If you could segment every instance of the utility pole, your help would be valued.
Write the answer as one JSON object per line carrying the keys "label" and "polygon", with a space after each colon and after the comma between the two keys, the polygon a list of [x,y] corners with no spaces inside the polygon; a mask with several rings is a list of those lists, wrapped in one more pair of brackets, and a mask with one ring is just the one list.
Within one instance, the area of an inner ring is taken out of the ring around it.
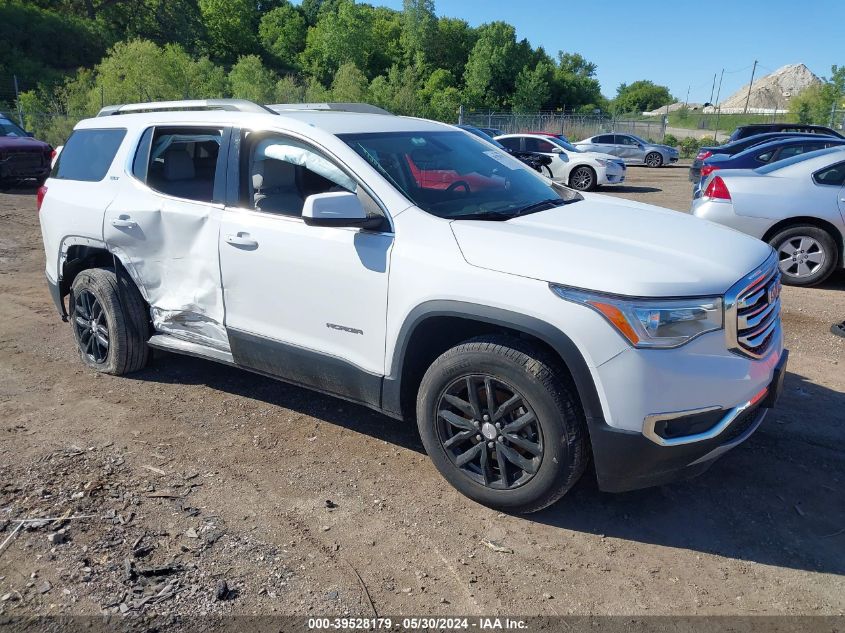
{"label": "utility pole", "polygon": [[20,101],[19,96],[19,89],[17,77],[16,75],[13,75],[15,93],[16,103],[18,114],[19,124],[22,129],[24,126]]}
{"label": "utility pole", "polygon": [[758,62],[757,60],[754,60],[748,91],[745,105],[743,113],[744,115],[747,114],[752,88],[753,83],[756,69]]}
{"label": "utility pole", "polygon": [[716,73],[714,73],[713,83],[712,83],[710,99],[709,98],[709,103],[713,103],[713,98],[715,89],[716,81]]}
{"label": "utility pole", "polygon": [[716,98],[715,106],[716,108],[716,124],[714,134],[714,141],[716,141],[718,133],[718,127],[721,109],[719,103],[721,88],[722,83],[725,70],[724,71],[724,67],[721,72]]}
{"label": "utility pole", "polygon": [[684,105],[685,109],[688,105],[689,95],[691,87],[692,86],[688,86],[688,90],[687,91],[685,100]]}

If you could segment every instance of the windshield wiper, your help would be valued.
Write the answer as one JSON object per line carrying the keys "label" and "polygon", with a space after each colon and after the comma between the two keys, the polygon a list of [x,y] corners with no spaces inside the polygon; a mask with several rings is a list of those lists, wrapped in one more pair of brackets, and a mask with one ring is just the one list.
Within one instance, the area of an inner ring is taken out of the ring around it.
{"label": "windshield wiper", "polygon": [[564,205],[568,202],[561,198],[549,198],[551,199],[546,199],[521,208],[509,215],[512,217],[517,217]]}

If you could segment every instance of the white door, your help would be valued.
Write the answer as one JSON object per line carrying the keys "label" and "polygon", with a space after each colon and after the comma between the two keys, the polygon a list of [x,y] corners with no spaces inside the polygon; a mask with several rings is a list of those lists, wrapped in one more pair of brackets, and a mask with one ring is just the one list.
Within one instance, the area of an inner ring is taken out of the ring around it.
{"label": "white door", "polygon": [[220,349],[229,349],[223,322],[223,308],[217,249],[220,219],[225,182],[225,165],[217,163],[226,130],[219,128],[180,127],[149,128],[142,137],[132,169],[134,177],[122,183],[118,194],[106,210],[104,222],[104,238],[110,249],[118,254],[135,280],[151,307],[151,317],[156,331]]}
{"label": "white door", "polygon": [[384,366],[388,276],[393,236],[386,219],[383,233],[356,229],[307,226],[301,218],[303,199],[312,194],[344,189],[357,192],[368,210],[378,213],[373,201],[356,182],[321,153],[306,144],[275,134],[250,134],[241,145],[247,170],[239,175],[239,208],[227,208],[222,219],[219,250],[226,313],[225,322],[235,362],[245,367],[370,404],[378,402]]}

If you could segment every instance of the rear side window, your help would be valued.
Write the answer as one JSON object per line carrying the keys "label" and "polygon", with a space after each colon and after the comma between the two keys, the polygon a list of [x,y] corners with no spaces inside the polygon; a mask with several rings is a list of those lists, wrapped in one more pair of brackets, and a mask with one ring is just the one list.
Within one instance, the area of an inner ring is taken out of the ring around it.
{"label": "rear side window", "polygon": [[817,183],[822,185],[841,186],[845,183],[845,163],[840,163],[840,164],[827,168],[814,174],[814,179]]}
{"label": "rear side window", "polygon": [[163,127],[148,129],[142,137],[133,161],[133,175],[155,191],[178,198],[202,202],[209,202],[222,199],[224,180],[219,174],[220,170],[219,158],[223,135],[222,128],[180,128]]}
{"label": "rear side window", "polygon": [[592,143],[597,144],[614,144],[614,139],[613,135],[601,135],[593,138]]}
{"label": "rear side window", "polygon": [[503,138],[498,141],[506,148],[513,151],[520,151],[520,138],[516,137],[511,137],[507,138]]}
{"label": "rear side window", "polygon": [[62,151],[50,177],[57,179],[97,182],[103,180],[126,134],[126,129],[112,128],[110,129],[84,129],[74,131],[68,139]]}

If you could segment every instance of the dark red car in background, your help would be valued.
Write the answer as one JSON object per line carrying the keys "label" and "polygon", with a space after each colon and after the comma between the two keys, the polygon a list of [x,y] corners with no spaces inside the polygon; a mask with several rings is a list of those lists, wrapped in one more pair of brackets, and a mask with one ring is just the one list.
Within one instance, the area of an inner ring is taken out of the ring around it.
{"label": "dark red car in background", "polygon": [[0,189],[15,186],[40,186],[50,173],[53,148],[48,144],[35,139],[0,112]]}

